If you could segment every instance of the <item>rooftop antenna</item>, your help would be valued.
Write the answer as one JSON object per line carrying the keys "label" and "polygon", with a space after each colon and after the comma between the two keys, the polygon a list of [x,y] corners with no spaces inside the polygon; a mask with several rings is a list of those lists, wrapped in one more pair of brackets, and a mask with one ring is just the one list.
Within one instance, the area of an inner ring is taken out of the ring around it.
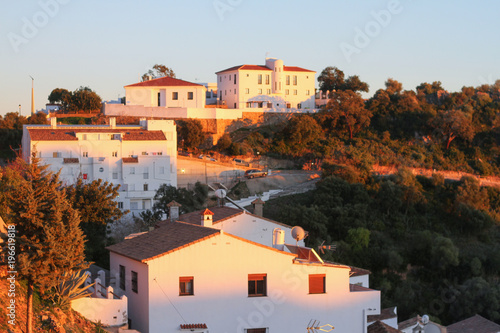
{"label": "rooftop antenna", "polygon": [[323,241],[318,247],[318,251],[322,253],[323,254],[325,254],[324,250],[328,250],[335,251],[336,249],[336,245],[324,245],[325,241]]}
{"label": "rooftop antenna", "polygon": [[310,333],[316,333],[319,331],[326,332],[330,332],[335,329],[335,327],[329,324],[324,325],[320,326],[320,322],[316,320],[311,319],[308,325],[307,326],[307,332]]}
{"label": "rooftop antenna", "polygon": [[31,98],[31,115],[33,116],[35,112],[34,99],[34,78],[30,75],[28,76],[32,79],[32,83]]}
{"label": "rooftop antenna", "polygon": [[215,191],[215,194],[217,198],[217,202],[219,207],[225,206],[224,205],[224,198],[226,197],[227,193],[225,189],[220,188]]}

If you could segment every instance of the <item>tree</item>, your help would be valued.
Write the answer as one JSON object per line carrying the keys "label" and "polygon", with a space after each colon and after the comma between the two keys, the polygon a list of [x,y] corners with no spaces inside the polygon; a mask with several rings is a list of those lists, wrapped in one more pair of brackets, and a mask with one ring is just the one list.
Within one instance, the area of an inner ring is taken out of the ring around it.
{"label": "tree", "polygon": [[[167,206],[171,201],[175,201],[181,205],[180,210],[181,213],[186,213],[201,209],[205,205],[208,194],[208,186],[197,181],[193,190],[189,190],[185,188],[177,188],[171,185],[163,184],[159,187],[154,197],[155,203],[153,207],[153,213],[152,215],[148,213],[146,216],[158,216],[164,215],[168,218],[170,215],[169,207]],[[161,215],[154,215],[159,214]]]}
{"label": "tree", "polygon": [[342,90],[351,90],[355,92],[359,91],[368,92],[369,90],[369,86],[367,83],[360,80],[358,75],[352,75],[354,76],[349,76],[345,81],[344,86],[343,84]]}
{"label": "tree", "polygon": [[333,91],[339,90],[343,88],[345,82],[344,75],[343,71],[342,71],[336,67],[326,67],[320,74],[317,79],[319,83],[320,90],[324,92],[328,91],[332,92]]}
{"label": "tree", "polygon": [[146,81],[151,77],[155,78],[164,77],[176,78],[176,75],[174,71],[170,68],[169,68],[162,64],[155,64],[152,69],[148,70],[149,71],[142,75],[142,81]]}
{"label": "tree", "polygon": [[402,83],[398,82],[398,81],[391,78],[388,78],[386,82],[385,81],[386,91],[389,95],[399,94],[402,90]]}
{"label": "tree", "polygon": [[67,109],[68,106],[71,101],[72,93],[70,92],[66,89],[62,88],[54,88],[48,97],[49,102],[53,104],[57,103],[61,104],[61,105],[63,109]]}
{"label": "tree", "polygon": [[446,143],[446,149],[449,149],[451,142],[458,137],[470,141],[474,138],[475,132],[472,123],[472,118],[470,114],[463,111],[457,110],[450,110],[448,111],[440,112],[432,119],[431,124],[437,131],[445,137]]}
{"label": "tree", "polygon": [[47,171],[47,166],[42,166],[37,158],[33,158],[30,165],[19,157],[4,170],[7,174],[9,192],[7,196],[8,208],[6,216],[6,223],[15,225],[17,234],[16,241],[18,255],[15,268],[20,276],[27,280],[27,315],[26,332],[32,333],[32,316],[33,289],[36,285],[42,292],[54,287],[58,277],[65,272],[85,269],[84,256],[84,239],[82,231],[79,227],[80,219],[78,212],[72,208],[65,195],[65,191],[61,187],[58,175]]}
{"label": "tree", "polygon": [[71,103],[69,107],[69,111],[80,111],[80,110],[89,112],[93,111],[100,110],[101,106],[101,99],[99,95],[98,95],[88,87],[81,87],[72,93]]}
{"label": "tree", "polygon": [[314,118],[309,115],[301,115],[292,117],[285,128],[283,132],[286,144],[288,145],[293,156],[301,156],[306,151],[311,149],[322,137],[322,129]]}
{"label": "tree", "polygon": [[331,128],[345,128],[348,130],[350,139],[353,139],[353,134],[358,132],[364,128],[369,126],[372,113],[366,109],[362,97],[357,93],[349,90],[347,91],[340,91],[334,92],[330,100],[327,105],[326,111],[323,115],[330,123]]}
{"label": "tree", "polygon": [[87,239],[85,250],[87,260],[97,262],[102,265],[107,263],[107,252],[104,247],[110,244],[107,235],[107,226],[122,217],[124,213],[118,208],[115,200],[119,195],[119,191],[120,185],[114,186],[110,183],[101,181],[102,179],[95,180],[90,183],[86,183],[80,178],[76,183],[65,188],[68,201],[72,204],[72,208],[80,212],[81,220],[81,227]]}
{"label": "tree", "polygon": [[197,148],[205,141],[205,136],[203,130],[203,125],[199,119],[185,119],[187,120],[178,121],[179,127],[178,134],[179,132],[179,140],[184,147],[194,149],[192,148]]}

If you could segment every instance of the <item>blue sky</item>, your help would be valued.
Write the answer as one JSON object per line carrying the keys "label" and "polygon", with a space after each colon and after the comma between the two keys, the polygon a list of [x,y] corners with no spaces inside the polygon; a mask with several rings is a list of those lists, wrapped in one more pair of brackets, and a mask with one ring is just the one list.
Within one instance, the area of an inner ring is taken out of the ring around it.
{"label": "blue sky", "polygon": [[215,82],[215,71],[242,64],[264,64],[266,55],[282,59],[285,65],[299,66],[320,72],[327,66],[336,66],[349,75],[358,75],[370,85],[370,92],[365,97],[372,96],[390,76],[403,83],[404,89],[413,89],[422,82],[441,81],[445,89],[456,92],[463,86],[476,86],[500,79],[500,19],[500,1],[420,0],[307,1],[237,0],[188,0],[178,1],[156,0],[135,1],[129,0],[39,0],[35,1],[10,1],[3,4],[0,22],[0,114],[17,111],[21,103],[23,116],[30,112],[31,76],[35,78],[35,104],[37,109],[43,108],[52,89],[59,88],[74,90],[81,86],[89,86],[106,101],[124,96],[124,85],[138,82],[140,76],[157,63],[171,67],[180,79],[196,82]]}

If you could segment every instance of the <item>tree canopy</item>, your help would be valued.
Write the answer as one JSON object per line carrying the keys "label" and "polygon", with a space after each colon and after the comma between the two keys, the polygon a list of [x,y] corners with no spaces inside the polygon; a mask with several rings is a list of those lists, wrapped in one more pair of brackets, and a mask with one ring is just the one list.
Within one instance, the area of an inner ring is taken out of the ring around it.
{"label": "tree canopy", "polygon": [[67,111],[73,112],[80,111],[90,112],[102,109],[101,108],[101,98],[98,94],[88,87],[81,86],[73,92],[69,92],[68,90],[61,88],[57,88],[53,90],[48,97],[49,103],[57,103],[61,105],[62,110]]}
{"label": "tree canopy", "polygon": [[142,81],[147,81],[151,76],[152,78],[167,77],[176,78],[176,75],[174,71],[170,68],[162,64],[155,64],[152,69],[148,70],[149,71],[142,75]]}

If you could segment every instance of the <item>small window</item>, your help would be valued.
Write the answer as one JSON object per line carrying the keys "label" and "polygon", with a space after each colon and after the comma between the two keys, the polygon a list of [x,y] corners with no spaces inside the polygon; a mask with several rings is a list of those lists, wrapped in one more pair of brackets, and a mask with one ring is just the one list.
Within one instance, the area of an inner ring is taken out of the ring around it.
{"label": "small window", "polygon": [[272,103],[270,102],[267,103],[267,108],[272,108]]}
{"label": "small window", "polygon": [[222,82],[222,76],[219,77],[219,82]]}
{"label": "small window", "polygon": [[149,172],[144,172],[143,175],[143,179],[149,179]]}
{"label": "small window", "polygon": [[118,179],[118,173],[117,172],[113,172],[112,175],[112,179],[116,179],[114,180]]}
{"label": "small window", "polygon": [[266,75],[266,77],[265,84],[268,85],[270,84],[270,75]]}
{"label": "small window", "polygon": [[178,100],[178,92],[172,92],[172,100]]}
{"label": "small window", "polygon": [[287,88],[285,91],[285,95],[289,95],[289,91]]}
{"label": "small window", "polygon": [[229,82],[231,79],[231,75],[229,75]]}
{"label": "small window", "polygon": [[190,276],[192,277],[180,277],[179,280],[179,295],[182,296],[190,295],[194,295],[194,277]]}
{"label": "small window", "polygon": [[263,102],[258,102],[258,106],[259,108],[263,108]]}
{"label": "small window", "polygon": [[291,103],[286,103],[286,108],[290,109],[291,107]]}
{"label": "small window", "polygon": [[294,75],[293,78],[293,85],[297,85],[297,75]]}
{"label": "small window", "polygon": [[325,278],[326,280],[325,274],[310,274],[309,277],[309,294],[319,294],[324,293],[326,292],[325,287]]}
{"label": "small window", "polygon": [[118,201],[117,206],[119,209],[123,209],[123,202],[119,202]]}
{"label": "small window", "polygon": [[258,94],[262,94],[262,89],[258,89]]}
{"label": "small window", "polygon": [[252,107],[252,103],[250,102],[246,102],[246,106],[247,108],[251,108]]}
{"label": "small window", "polygon": [[262,84],[262,74],[258,74],[258,84]]}
{"label": "small window", "polygon": [[143,151],[142,154],[144,156],[149,154],[145,151]]}
{"label": "small window", "polygon": [[143,189],[144,191],[148,191],[148,184],[143,184]]}
{"label": "small window", "polygon": [[237,103],[234,103],[234,107],[236,110],[237,107]]}
{"label": "small window", "polygon": [[293,95],[297,95],[297,90],[293,90]]}
{"label": "small window", "polygon": [[116,152],[112,152],[112,157],[117,157],[117,152],[115,151]]}
{"label": "small window", "polygon": [[270,95],[271,93],[271,89],[267,89],[267,94]]}
{"label": "small window", "polygon": [[119,285],[120,289],[125,290],[125,266],[119,265]]}
{"label": "small window", "polygon": [[249,274],[248,277],[248,296],[252,297],[259,296],[266,296],[267,294],[267,274]]}
{"label": "small window", "polygon": [[187,95],[187,99],[189,100],[193,100],[194,96],[194,93],[192,92],[188,92]]}
{"label": "small window", "polygon": [[298,109],[301,109],[302,107],[301,103],[298,103],[297,106]]}
{"label": "small window", "polygon": [[310,94],[310,90],[306,90],[306,95],[309,96]]}
{"label": "small window", "polygon": [[249,94],[249,88],[246,88],[245,90],[245,94]]}
{"label": "small window", "polygon": [[290,85],[290,75],[287,75],[286,78],[286,85]]}
{"label": "small window", "polygon": [[82,156],[87,158],[88,156],[88,152],[84,152],[83,151]]}
{"label": "small window", "polygon": [[137,272],[133,271],[131,271],[131,288],[133,292],[137,293],[138,291],[138,276]]}
{"label": "small window", "polygon": [[236,84],[236,73],[234,76],[234,84]]}
{"label": "small window", "polygon": [[138,208],[138,202],[130,202],[130,209],[133,210],[137,210]]}
{"label": "small window", "polygon": [[57,158],[61,157],[61,153],[59,152],[53,152],[53,158]]}

